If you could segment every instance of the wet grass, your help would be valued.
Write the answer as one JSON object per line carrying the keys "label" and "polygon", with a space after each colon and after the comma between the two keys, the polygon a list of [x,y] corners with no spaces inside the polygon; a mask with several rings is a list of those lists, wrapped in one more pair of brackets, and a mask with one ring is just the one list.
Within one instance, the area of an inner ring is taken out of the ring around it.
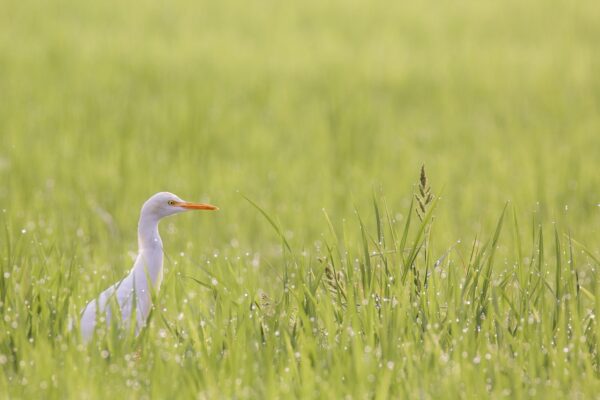
{"label": "wet grass", "polygon": [[[40,244],[6,234],[0,284],[2,291],[2,383],[11,397],[28,397],[36,393],[51,397],[105,397],[111,395],[205,397],[376,397],[552,396],[593,397],[598,389],[598,326],[594,317],[600,291],[594,274],[600,263],[585,247],[555,229],[552,239],[544,239],[542,227],[536,228],[530,244],[518,237],[518,220],[511,206],[502,211],[493,234],[472,243],[468,252],[453,245],[444,253],[433,256],[430,244],[436,202],[431,203],[422,220],[408,217],[404,224],[384,215],[379,199],[374,202],[377,230],[371,233],[358,216],[353,228],[359,230],[364,240],[350,243],[332,229],[310,254],[290,246],[275,221],[264,212],[282,240],[280,256],[258,262],[255,255],[214,254],[198,265],[186,256],[169,258],[167,274],[148,328],[138,337],[120,335],[116,329],[99,329],[99,337],[87,347],[66,330],[69,316],[76,315],[78,285],[88,270],[71,266],[52,271],[52,265],[65,265],[66,255],[54,250],[47,254]],[[517,248],[517,253],[498,261],[497,248]],[[38,254],[27,254],[26,248],[38,249]]]}

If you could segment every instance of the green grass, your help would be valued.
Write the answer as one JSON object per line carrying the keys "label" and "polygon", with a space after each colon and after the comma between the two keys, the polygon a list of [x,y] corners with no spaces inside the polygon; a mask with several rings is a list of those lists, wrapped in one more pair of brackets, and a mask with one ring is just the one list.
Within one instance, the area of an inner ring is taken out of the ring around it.
{"label": "green grass", "polygon": [[[600,74],[600,9],[594,1],[421,2],[206,2],[40,2],[7,0],[0,8],[0,343],[0,398],[285,398],[420,398],[495,397],[594,398],[600,391],[597,314],[600,302],[597,270],[600,266]],[[167,254],[165,279],[149,327],[138,338],[120,339],[111,330],[85,348],[66,327],[88,301],[127,272],[136,250],[136,225],[140,206],[154,191],[169,190],[188,200],[210,201],[222,209],[217,213],[192,213],[166,220],[160,225]],[[419,168],[424,163],[435,200],[417,215]]]}

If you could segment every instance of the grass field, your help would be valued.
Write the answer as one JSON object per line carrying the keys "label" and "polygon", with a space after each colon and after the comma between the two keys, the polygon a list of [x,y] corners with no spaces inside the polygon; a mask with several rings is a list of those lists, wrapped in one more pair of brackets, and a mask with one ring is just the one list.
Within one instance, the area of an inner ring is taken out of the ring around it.
{"label": "grass field", "polygon": [[[200,398],[531,398],[599,398],[600,388],[599,326],[595,317],[600,305],[600,9],[595,1],[409,2],[358,1],[248,2],[72,1],[41,2],[6,0],[0,10],[0,398]],[[136,225],[141,205],[151,194],[165,189],[190,200],[209,201],[222,208],[218,213],[177,216],[161,223],[167,273],[149,326],[139,337],[123,339],[110,329],[86,347],[66,327],[88,301],[127,273],[137,250]],[[434,198],[418,216],[419,171],[423,163]]]}

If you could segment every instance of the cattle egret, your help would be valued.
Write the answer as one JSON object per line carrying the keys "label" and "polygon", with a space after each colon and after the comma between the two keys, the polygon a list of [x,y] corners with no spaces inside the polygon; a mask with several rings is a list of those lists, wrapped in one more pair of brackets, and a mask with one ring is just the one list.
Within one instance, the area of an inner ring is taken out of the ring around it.
{"label": "cattle egret", "polygon": [[82,338],[86,343],[93,335],[97,320],[104,316],[107,325],[111,324],[113,311],[120,311],[120,315],[115,317],[115,321],[121,328],[128,328],[135,318],[136,335],[142,327],[144,327],[152,306],[152,293],[158,292],[161,284],[163,272],[163,244],[158,229],[158,223],[164,217],[191,210],[218,210],[214,205],[187,202],[172,193],[161,192],[152,196],[143,204],[138,225],[138,254],[130,273],[123,279],[102,292],[98,297],[87,304],[82,313],[80,326]]}

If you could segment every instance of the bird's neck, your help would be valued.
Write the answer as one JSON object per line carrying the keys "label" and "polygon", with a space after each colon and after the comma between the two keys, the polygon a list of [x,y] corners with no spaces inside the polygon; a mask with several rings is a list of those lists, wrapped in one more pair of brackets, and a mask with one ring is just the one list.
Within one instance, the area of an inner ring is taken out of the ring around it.
{"label": "bird's neck", "polygon": [[142,252],[147,249],[148,250],[156,250],[157,248],[162,250],[162,241],[158,229],[158,219],[150,216],[141,215],[138,225],[138,243],[139,251]]}
{"label": "bird's neck", "polygon": [[153,286],[157,289],[160,283],[162,277],[163,257],[163,244],[158,229],[158,219],[151,216],[141,215],[138,226],[138,243],[140,264],[136,263],[137,268],[143,268],[143,271],[135,271],[137,278],[145,281],[146,275],[150,278]]}

